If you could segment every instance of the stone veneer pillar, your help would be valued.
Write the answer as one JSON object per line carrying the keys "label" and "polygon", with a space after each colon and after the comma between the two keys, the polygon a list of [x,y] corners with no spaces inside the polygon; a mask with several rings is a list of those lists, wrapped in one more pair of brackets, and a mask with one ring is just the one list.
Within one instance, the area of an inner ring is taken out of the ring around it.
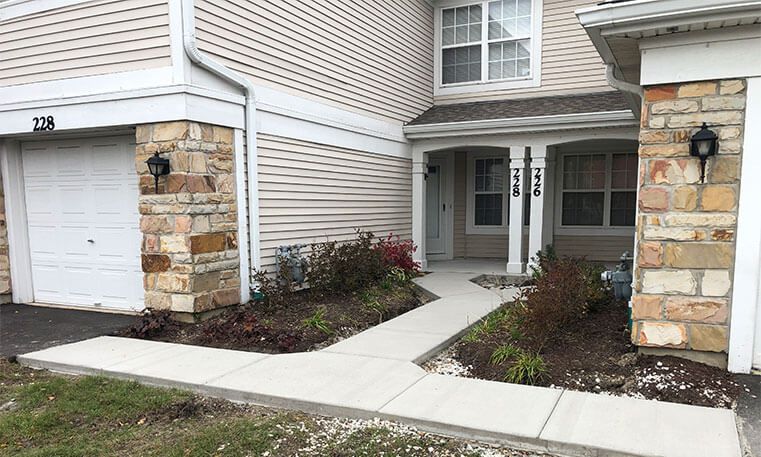
{"label": "stone veneer pillar", "polygon": [[[745,81],[727,80],[652,86],[645,89],[640,136],[639,214],[637,222],[638,252],[634,286],[632,340],[639,346],[725,353],[728,346],[728,324],[733,273],[745,102]],[[690,139],[704,122],[720,136],[718,155],[708,160],[705,183],[700,183],[700,160],[689,155]]]}
{"label": "stone veneer pillar", "polygon": [[[141,215],[140,228],[143,234],[142,253],[142,267],[144,272],[145,302],[147,308],[173,311],[177,317],[186,320],[191,316],[239,303],[240,297],[239,254],[237,236],[237,210],[234,172],[233,129],[184,121],[139,125],[136,131],[136,163],[140,181],[139,211]],[[158,194],[154,191],[154,178],[148,171],[145,161],[157,151],[170,160],[171,174],[160,178]]]}
{"label": "stone veneer pillar", "polygon": [[2,182],[2,177],[0,177],[0,304],[10,303],[11,299],[11,285],[10,270],[9,247],[7,232],[7,226],[6,221],[4,196]]}

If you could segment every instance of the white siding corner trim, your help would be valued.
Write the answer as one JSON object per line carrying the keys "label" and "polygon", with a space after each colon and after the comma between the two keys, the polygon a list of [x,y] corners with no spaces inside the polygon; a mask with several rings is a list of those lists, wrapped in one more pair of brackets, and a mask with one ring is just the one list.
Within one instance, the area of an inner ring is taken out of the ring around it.
{"label": "white siding corner trim", "polygon": [[761,341],[755,340],[761,333],[759,311],[761,268],[759,261],[761,257],[761,214],[758,210],[758,197],[761,193],[761,180],[755,178],[761,173],[761,157],[758,153],[761,148],[761,134],[757,127],[761,122],[761,78],[752,78],[747,80],[747,103],[741,172],[743,177],[751,177],[741,181],[732,300],[728,364],[729,372],[749,373],[754,361],[754,346],[757,358],[761,358]]}

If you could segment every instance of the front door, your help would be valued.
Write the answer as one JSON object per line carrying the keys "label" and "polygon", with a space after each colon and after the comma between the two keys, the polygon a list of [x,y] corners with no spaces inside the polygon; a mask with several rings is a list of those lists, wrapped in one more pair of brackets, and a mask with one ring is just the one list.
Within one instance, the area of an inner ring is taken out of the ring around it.
{"label": "front door", "polygon": [[439,255],[446,256],[447,252],[447,239],[448,233],[446,219],[447,208],[445,195],[446,175],[446,159],[432,158],[429,160],[427,177],[426,182],[426,198],[427,202],[426,211],[426,255]]}

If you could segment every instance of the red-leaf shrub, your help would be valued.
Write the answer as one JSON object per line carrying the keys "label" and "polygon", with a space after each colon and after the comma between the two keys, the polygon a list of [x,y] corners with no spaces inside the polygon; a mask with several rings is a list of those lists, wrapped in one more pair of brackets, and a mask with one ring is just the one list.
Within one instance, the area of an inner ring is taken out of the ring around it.
{"label": "red-leaf shrub", "polygon": [[409,275],[416,275],[419,271],[419,265],[413,259],[413,254],[417,248],[411,240],[403,240],[397,235],[390,233],[385,239],[381,238],[374,248],[380,252],[381,261],[384,268],[389,269],[396,267],[402,269]]}

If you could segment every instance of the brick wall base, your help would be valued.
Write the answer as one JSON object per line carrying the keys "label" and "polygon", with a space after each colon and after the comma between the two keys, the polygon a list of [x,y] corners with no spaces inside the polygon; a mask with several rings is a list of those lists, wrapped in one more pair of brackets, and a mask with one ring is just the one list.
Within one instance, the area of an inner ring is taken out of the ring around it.
{"label": "brick wall base", "polygon": [[[237,234],[237,206],[235,190],[233,144],[233,129],[184,121],[139,125],[136,131],[136,163],[140,181],[140,228],[143,234],[142,255],[142,267],[144,272],[145,302],[147,309],[171,310],[180,320],[192,320],[213,310],[240,303],[239,256]],[[159,178],[158,194],[154,188],[154,179],[148,171],[145,161],[157,151],[170,160],[171,174]]]}
{"label": "brick wall base", "polygon": [[[745,103],[745,81],[736,79],[646,87],[643,106],[639,153],[641,164],[639,183],[639,214],[637,222],[638,254],[635,270],[635,294],[632,300],[634,325],[632,337],[635,344],[645,347],[694,350],[709,353],[726,353],[728,346],[728,330],[733,272]],[[720,137],[718,155],[708,160],[705,183],[700,183],[700,160],[690,156],[690,138],[704,122]]]}

